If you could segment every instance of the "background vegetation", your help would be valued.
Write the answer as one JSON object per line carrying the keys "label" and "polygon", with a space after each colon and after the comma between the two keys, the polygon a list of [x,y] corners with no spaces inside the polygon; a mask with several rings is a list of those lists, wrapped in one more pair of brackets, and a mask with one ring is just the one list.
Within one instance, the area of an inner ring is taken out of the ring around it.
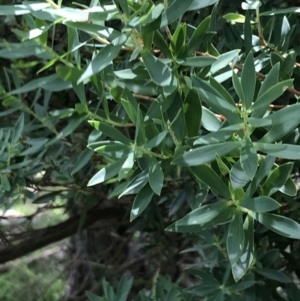
{"label": "background vegetation", "polygon": [[[116,0],[79,3],[48,0],[44,2],[1,3],[0,82],[1,111],[0,148],[0,204],[2,211],[0,222],[1,300],[89,300],[93,301],[202,300],[220,301],[225,300],[279,300],[296,301],[299,295],[299,241],[300,237],[298,189],[300,104],[299,69],[299,10],[292,1],[249,0],[242,2],[209,0],[139,1]],[[27,284],[20,288],[19,282]]]}

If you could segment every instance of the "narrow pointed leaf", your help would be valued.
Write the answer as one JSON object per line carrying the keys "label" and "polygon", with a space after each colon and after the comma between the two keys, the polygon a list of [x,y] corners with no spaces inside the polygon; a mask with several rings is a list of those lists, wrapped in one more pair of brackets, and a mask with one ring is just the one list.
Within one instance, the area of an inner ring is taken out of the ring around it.
{"label": "narrow pointed leaf", "polygon": [[252,141],[248,138],[244,138],[241,145],[241,153],[240,155],[241,165],[243,169],[249,178],[252,179],[256,173],[258,164],[258,159],[256,151],[254,147],[253,146]]}
{"label": "narrow pointed leaf", "polygon": [[300,239],[300,225],[296,222],[293,220],[286,217],[268,213],[261,213],[253,215],[255,216],[253,217],[267,228],[280,235],[284,236],[288,238],[296,239]]}
{"label": "narrow pointed leaf", "polygon": [[222,180],[209,166],[205,165],[199,165],[201,166],[194,167],[190,167],[189,169],[192,173],[196,179],[208,186],[215,195],[218,196],[220,195],[229,200],[232,197],[228,188]]}
{"label": "narrow pointed leaf", "polygon": [[172,164],[176,165],[193,166],[201,165],[215,160],[216,154],[217,154],[221,157],[227,155],[233,151],[237,150],[241,143],[237,142],[224,142],[222,143],[214,144],[201,147],[197,148],[185,153],[183,156],[179,157],[172,161]]}
{"label": "narrow pointed leaf", "polygon": [[240,210],[236,210],[238,211],[235,211],[231,222],[230,221],[227,237],[227,250],[230,262],[233,267],[239,259],[242,253],[244,245],[244,239],[245,239],[244,235],[243,222],[242,213]]}
{"label": "narrow pointed leaf", "polygon": [[122,158],[116,162],[109,165],[103,168],[94,175],[89,181],[87,186],[93,186],[103,182],[117,175],[119,172],[126,159],[127,158]]}
{"label": "narrow pointed leaf", "polygon": [[247,57],[243,67],[243,70],[241,76],[241,83],[244,94],[245,100],[245,104],[244,104],[247,109],[250,107],[253,101],[255,91],[256,81],[256,75],[254,61],[252,52],[250,52]]}
{"label": "narrow pointed leaf", "polygon": [[146,184],[138,193],[135,198],[133,204],[131,211],[130,217],[130,221],[132,221],[136,218],[146,209],[150,202],[154,194],[154,193],[149,184]]}
{"label": "narrow pointed leaf", "polygon": [[78,84],[84,81],[89,78],[93,75],[100,72],[101,71],[106,67],[112,63],[113,59],[115,59],[117,56],[120,50],[122,45],[116,45],[110,44],[101,49],[100,51],[92,60],[82,75],[77,82]]}
{"label": "narrow pointed leaf", "polygon": [[271,88],[269,89],[259,97],[258,97],[256,101],[252,106],[252,110],[256,110],[262,107],[268,106],[270,104],[283,94],[287,88],[291,86],[293,82],[293,79],[288,79],[290,80],[286,80],[275,85]]}
{"label": "narrow pointed leaf", "polygon": [[293,160],[299,160],[300,158],[300,146],[298,145],[284,144],[275,144],[265,143],[255,142],[253,144],[257,151],[259,151],[273,156],[276,157]]}
{"label": "narrow pointed leaf", "polygon": [[149,170],[149,183],[153,191],[158,195],[160,195],[163,185],[164,179],[164,175],[161,167],[159,161],[158,163],[156,159],[155,161],[157,162],[152,162],[152,163]]}
{"label": "narrow pointed leaf", "polygon": [[240,201],[239,205],[250,210],[258,213],[262,213],[272,211],[277,209],[281,206],[278,202],[273,199],[269,197],[263,196],[259,197],[251,198],[244,198]]}

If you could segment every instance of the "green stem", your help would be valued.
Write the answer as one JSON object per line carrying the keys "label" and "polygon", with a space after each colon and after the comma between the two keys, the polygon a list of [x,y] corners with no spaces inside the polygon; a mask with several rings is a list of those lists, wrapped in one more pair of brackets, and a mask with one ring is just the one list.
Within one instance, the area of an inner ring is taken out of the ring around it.
{"label": "green stem", "polygon": [[94,113],[89,111],[88,113],[89,117],[90,117],[96,120],[100,121],[104,123],[109,124],[113,126],[120,127],[134,127],[135,125],[131,123],[119,123],[109,119],[106,119]]}

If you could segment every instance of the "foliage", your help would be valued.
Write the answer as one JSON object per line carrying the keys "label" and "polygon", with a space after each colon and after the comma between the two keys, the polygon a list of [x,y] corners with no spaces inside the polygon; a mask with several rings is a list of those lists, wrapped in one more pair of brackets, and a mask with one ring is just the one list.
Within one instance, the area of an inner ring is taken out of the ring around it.
{"label": "foliage", "polygon": [[[4,65],[0,90],[2,98],[1,159],[1,204],[8,209],[21,196],[37,204],[51,204],[59,195],[68,200],[67,209],[71,212],[78,204],[82,214],[79,229],[87,222],[90,208],[127,208],[126,203],[131,203],[128,231],[147,233],[151,238],[146,244],[149,249],[159,249],[166,258],[174,236],[163,231],[184,233],[180,252],[197,254],[192,263],[185,265],[190,275],[182,278],[190,279],[184,290],[170,284],[165,290],[152,281],[152,289],[159,291],[157,299],[190,300],[203,296],[210,300],[292,300],[299,292],[291,277],[300,277],[297,250],[300,237],[299,213],[295,175],[298,170],[300,156],[299,135],[300,113],[298,78],[299,74],[297,34],[299,30],[296,8],[273,9],[271,1],[248,0],[239,5],[211,0],[137,1],[116,0],[112,3],[94,0],[87,6],[77,4],[67,6],[49,0],[45,3],[29,2],[13,5],[1,5],[0,14],[9,26],[12,34],[0,44],[0,57]],[[90,300],[124,300],[131,283],[122,277],[116,294],[104,280],[104,299],[88,293]],[[137,300],[150,299],[140,294]]]}

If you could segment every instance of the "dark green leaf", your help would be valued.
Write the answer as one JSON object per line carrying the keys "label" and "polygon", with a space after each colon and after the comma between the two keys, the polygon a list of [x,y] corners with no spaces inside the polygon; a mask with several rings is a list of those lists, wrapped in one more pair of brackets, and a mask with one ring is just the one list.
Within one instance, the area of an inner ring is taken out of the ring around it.
{"label": "dark green leaf", "polygon": [[276,144],[264,143],[256,142],[258,143],[253,143],[257,151],[262,151],[260,152],[266,153],[275,157],[276,157],[293,160],[299,160],[300,158],[300,146],[298,145],[284,144]]}
{"label": "dark green leaf", "polygon": [[233,165],[233,166],[230,172],[230,177],[232,185],[234,189],[243,188],[250,180],[250,179],[242,168],[240,160]]}
{"label": "dark green leaf", "polygon": [[84,72],[78,80],[77,83],[78,84],[84,81],[89,78],[95,74],[100,72],[101,71],[110,64],[111,64],[113,59],[115,59],[118,54],[120,50],[122,45],[116,45],[110,44],[101,49],[99,53],[93,58]]}
{"label": "dark green leaf", "polygon": [[193,144],[195,145],[202,144],[211,144],[223,142],[227,140],[232,137],[234,133],[242,129],[243,128],[243,124],[237,124],[230,126],[219,129],[217,132],[210,133],[199,138],[195,140]]}
{"label": "dark green leaf", "polygon": [[220,202],[210,205],[206,205],[194,210],[188,214],[183,218],[177,221],[166,229],[167,231],[180,232],[198,232],[206,226],[215,225],[219,223],[224,223],[229,222],[232,217],[233,213],[233,209],[230,205],[230,202]]}
{"label": "dark green leaf", "polygon": [[149,184],[146,184],[138,193],[135,198],[134,201],[131,211],[130,217],[130,221],[132,221],[136,218],[146,209],[150,202],[154,194],[154,193]]}
{"label": "dark green leaf", "polygon": [[199,94],[205,103],[209,105],[211,108],[217,112],[222,114],[227,117],[230,124],[240,123],[242,121],[241,120],[238,114],[234,113],[236,111],[236,107],[232,104],[229,103],[225,100],[223,98],[213,87],[206,82],[195,76],[193,76],[192,79],[193,83]]}
{"label": "dark green leaf", "polygon": [[142,57],[146,68],[149,73],[150,76],[155,83],[163,87],[173,86],[173,92],[177,86],[177,80],[174,76],[171,69],[159,59],[152,55],[151,53],[145,51],[142,53]]}
{"label": "dark green leaf", "polygon": [[237,150],[241,143],[237,142],[224,142],[222,143],[214,144],[205,146],[190,150],[190,151],[185,153],[183,156],[179,157],[172,161],[172,164],[176,165],[193,166],[201,165],[215,160],[215,158],[217,153],[220,157],[225,156],[234,151]]}
{"label": "dark green leaf", "polygon": [[234,213],[232,220],[229,225],[229,227],[227,237],[227,250],[230,262],[231,262],[231,266],[234,266],[239,259],[242,254],[244,243],[245,236],[244,235],[243,222],[242,213],[240,210],[236,210]]}
{"label": "dark green leaf", "polygon": [[243,251],[240,257],[240,258],[232,268],[232,270],[233,276],[236,282],[240,280],[247,272],[250,267],[251,267],[254,257],[254,228],[253,221],[252,217],[248,216],[247,216],[245,220],[243,228],[244,228],[245,234],[244,244]]}
{"label": "dark green leaf", "polygon": [[159,162],[157,162],[157,160],[153,158],[150,166],[149,173],[149,183],[153,191],[159,196],[163,187],[164,179],[164,175],[161,167]]}
{"label": "dark green leaf", "polygon": [[262,197],[248,198],[247,197],[242,199],[239,204],[243,207],[255,212],[260,213],[262,213],[272,211],[277,209],[281,206],[278,202],[273,199],[269,197],[264,196],[260,196]]}
{"label": "dark green leaf", "polygon": [[87,186],[93,186],[103,182],[117,175],[119,172],[126,159],[125,157],[103,168],[96,173],[89,181]]}
{"label": "dark green leaf", "polygon": [[103,301],[105,300],[101,297],[94,294],[90,292],[86,291],[86,294],[90,301]]}
{"label": "dark green leaf", "polygon": [[251,105],[253,101],[255,91],[256,81],[256,75],[254,61],[252,52],[250,52],[247,57],[243,67],[243,70],[241,76],[241,83],[245,99],[245,101],[244,105],[247,110]]}
{"label": "dark green leaf", "polygon": [[262,186],[262,190],[265,195],[271,195],[278,191],[286,182],[290,176],[293,168],[293,163],[289,163],[283,164],[275,168]]}
{"label": "dark green leaf", "polygon": [[286,217],[268,213],[259,213],[254,215],[254,218],[262,224],[267,228],[278,234],[289,238],[296,239],[300,239],[300,225],[293,220]]}
{"label": "dark green leaf", "polygon": [[290,80],[281,81],[283,82],[278,83],[271,88],[267,90],[267,91],[257,98],[256,102],[252,105],[251,109],[254,110],[267,106],[270,104],[284,93],[284,91],[292,85],[293,81],[293,79],[288,79]]}
{"label": "dark green leaf", "polygon": [[211,168],[206,165],[199,165],[201,166],[194,167],[190,167],[189,169],[195,177],[198,180],[203,183],[211,189],[213,193],[217,196],[221,195],[222,196],[226,199],[231,199],[231,195],[229,190],[228,188],[222,180]]}
{"label": "dark green leaf", "polygon": [[291,282],[290,278],[287,275],[280,271],[274,269],[262,268],[258,268],[258,266],[255,270],[257,273],[267,278],[283,283],[287,283]]}
{"label": "dark green leaf", "polygon": [[247,176],[251,179],[255,176],[257,169],[258,163],[258,159],[256,151],[254,147],[253,146],[252,142],[249,138],[245,137],[242,141],[240,159],[241,165]]}

